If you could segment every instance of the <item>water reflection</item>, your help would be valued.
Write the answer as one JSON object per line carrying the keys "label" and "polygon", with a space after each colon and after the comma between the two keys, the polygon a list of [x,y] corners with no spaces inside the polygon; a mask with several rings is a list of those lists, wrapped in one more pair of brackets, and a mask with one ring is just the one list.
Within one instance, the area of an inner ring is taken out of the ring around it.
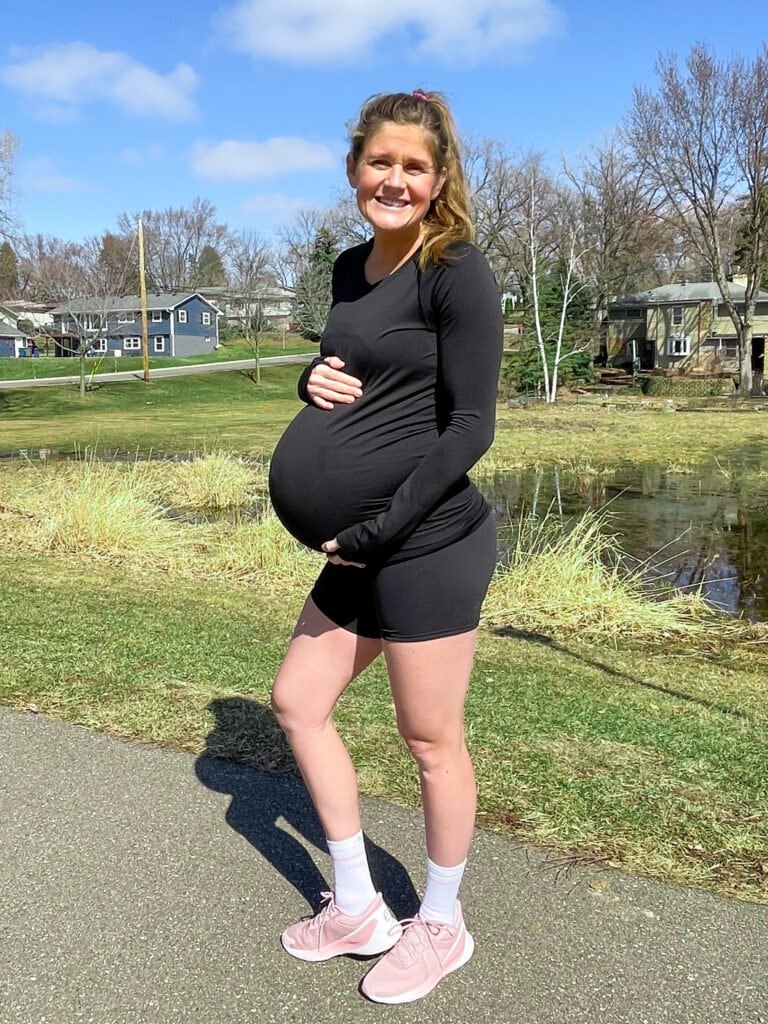
{"label": "water reflection", "polygon": [[679,588],[701,588],[702,596],[727,613],[743,615],[751,620],[768,620],[768,474],[754,461],[734,469],[716,463],[705,471],[674,471],[658,465],[569,471],[555,466],[478,478],[479,486],[510,529],[524,516],[552,513],[567,519],[591,509],[608,508],[611,514],[606,526],[617,535],[623,549],[633,558],[645,564],[648,575],[660,577]]}

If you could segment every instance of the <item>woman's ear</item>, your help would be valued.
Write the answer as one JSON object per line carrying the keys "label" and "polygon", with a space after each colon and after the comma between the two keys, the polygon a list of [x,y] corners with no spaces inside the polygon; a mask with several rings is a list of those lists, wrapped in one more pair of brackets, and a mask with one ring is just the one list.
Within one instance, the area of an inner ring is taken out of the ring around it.
{"label": "woman's ear", "polygon": [[352,153],[348,153],[346,159],[346,172],[349,183],[352,188],[356,188],[356,163],[353,157]]}
{"label": "woman's ear", "polygon": [[445,170],[441,170],[436,181],[431,193],[431,199],[434,201],[440,194],[447,178],[447,173]]}

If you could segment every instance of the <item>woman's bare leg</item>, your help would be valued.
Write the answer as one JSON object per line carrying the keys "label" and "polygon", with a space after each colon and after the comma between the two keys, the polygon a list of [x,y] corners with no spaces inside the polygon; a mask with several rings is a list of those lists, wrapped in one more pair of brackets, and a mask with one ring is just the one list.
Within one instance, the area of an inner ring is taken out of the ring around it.
{"label": "woman's bare leg", "polygon": [[476,788],[473,768],[464,739],[464,705],[474,658],[476,635],[474,630],[460,635],[419,642],[383,642],[397,716],[398,729],[418,765],[425,819],[427,849],[430,860],[439,865],[455,866],[467,858],[474,826],[476,806]]}
{"label": "woman's bare leg", "polygon": [[348,753],[337,732],[332,720],[334,706],[348,684],[376,658],[382,649],[380,640],[361,637],[338,626],[321,613],[312,600],[308,598],[273,686],[272,707],[277,720],[287,737],[327,838],[331,840],[345,840],[361,829],[356,773]]}

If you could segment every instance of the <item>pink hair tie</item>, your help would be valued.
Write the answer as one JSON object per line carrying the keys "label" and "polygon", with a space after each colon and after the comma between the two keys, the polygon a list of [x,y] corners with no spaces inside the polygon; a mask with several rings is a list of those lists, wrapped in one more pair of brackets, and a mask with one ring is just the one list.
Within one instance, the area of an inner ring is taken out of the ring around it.
{"label": "pink hair tie", "polygon": [[427,95],[420,91],[413,91],[412,95],[416,98],[426,103],[431,101]]}

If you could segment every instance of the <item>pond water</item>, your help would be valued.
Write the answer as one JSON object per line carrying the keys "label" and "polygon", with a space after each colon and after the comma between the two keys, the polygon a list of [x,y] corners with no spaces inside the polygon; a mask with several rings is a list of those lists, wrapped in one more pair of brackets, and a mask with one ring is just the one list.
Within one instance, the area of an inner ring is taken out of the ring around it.
{"label": "pond water", "polygon": [[[608,508],[610,515],[605,526],[616,534],[623,551],[644,565],[644,572],[680,588],[698,588],[708,601],[726,613],[743,616],[753,621],[768,621],[768,452],[761,446],[743,449],[739,461],[702,467],[620,466],[604,468],[576,467],[571,470],[549,467],[480,477],[479,486],[497,512],[502,543],[512,540],[515,525],[523,516],[553,514],[568,520],[590,509]],[[73,453],[46,449],[0,454],[0,459],[64,460],[73,458]],[[193,515],[171,511],[173,517],[192,522],[223,517],[221,513]],[[136,459],[135,453],[102,453],[105,459]],[[190,455],[165,456],[160,458],[187,459]]]}
{"label": "pond water", "polygon": [[680,588],[701,588],[702,596],[722,611],[757,621],[768,621],[768,454],[753,452],[736,468],[722,465],[678,471],[653,465],[617,467],[595,475],[550,468],[498,475],[480,480],[479,485],[498,513],[502,539],[523,516],[553,514],[567,520],[586,511],[606,508],[610,514],[605,526],[617,537],[625,553],[646,565],[645,572]]}

